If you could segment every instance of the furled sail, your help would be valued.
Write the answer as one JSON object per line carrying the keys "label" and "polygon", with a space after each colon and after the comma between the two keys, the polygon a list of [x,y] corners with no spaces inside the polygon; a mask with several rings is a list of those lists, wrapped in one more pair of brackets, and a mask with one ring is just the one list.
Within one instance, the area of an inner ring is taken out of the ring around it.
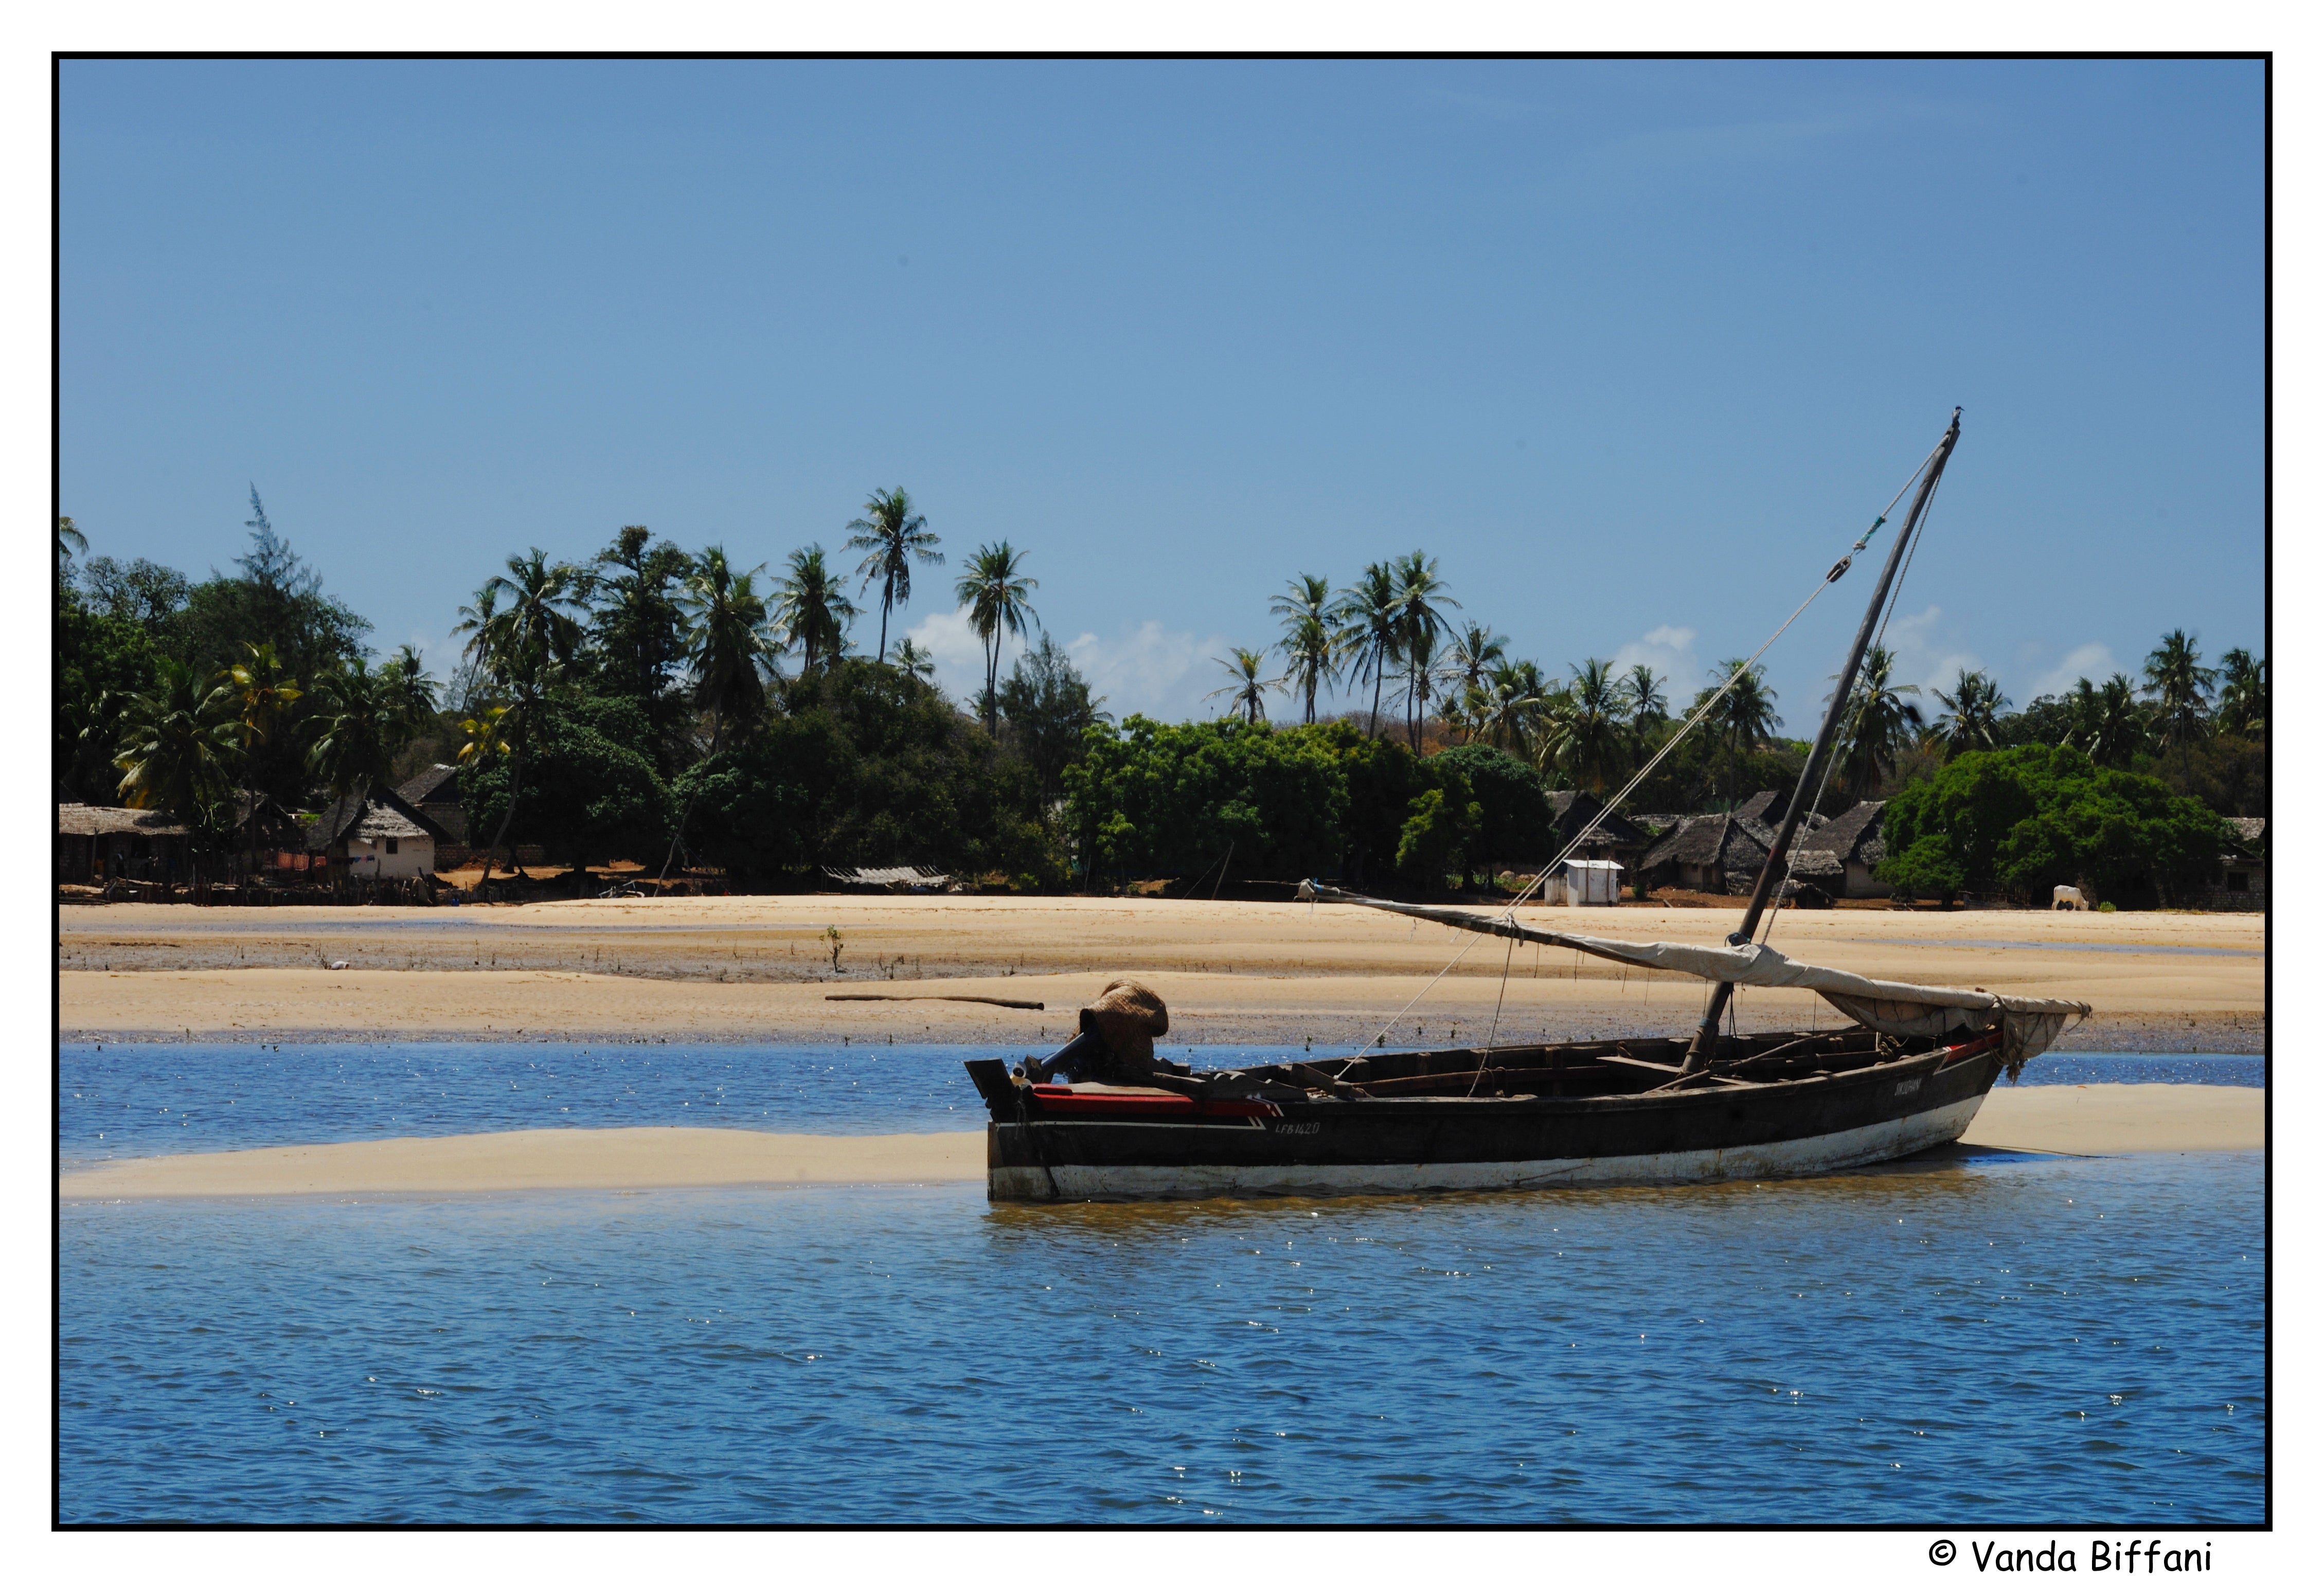
{"label": "furled sail", "polygon": [[1891,1035],[1941,1037],[2001,1028],[2005,1058],[2011,1071],[2048,1048],[2072,1018],[2077,1024],[2091,1013],[2089,1004],[2071,1000],[2003,995],[1982,989],[1923,985],[1881,980],[1795,961],[1765,944],[1707,946],[1674,943],[1622,941],[1528,926],[1504,914],[1481,916],[1466,910],[1388,902],[1310,881],[1302,881],[1299,898],[1349,903],[1438,922],[1455,927],[1564,948],[1637,967],[1680,972],[1745,988],[1789,988],[1812,990],[1852,1021]]}

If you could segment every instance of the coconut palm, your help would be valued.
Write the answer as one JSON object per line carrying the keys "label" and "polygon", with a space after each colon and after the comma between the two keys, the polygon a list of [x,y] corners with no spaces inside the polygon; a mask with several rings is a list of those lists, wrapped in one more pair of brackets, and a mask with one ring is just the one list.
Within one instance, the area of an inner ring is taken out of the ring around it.
{"label": "coconut palm", "polygon": [[1335,683],[1342,668],[1342,655],[1336,640],[1329,580],[1319,575],[1299,575],[1289,581],[1287,594],[1276,595],[1270,602],[1270,612],[1279,617],[1286,634],[1277,646],[1289,662],[1285,682],[1304,697],[1305,723],[1315,722],[1317,689]]}
{"label": "coconut palm", "polygon": [[1773,710],[1776,694],[1766,685],[1764,668],[1733,658],[1711,669],[1714,686],[1697,696],[1695,704],[1699,709],[1717,688],[1733,679],[1733,684],[1703,721],[1728,750],[1728,800],[1733,804],[1741,759],[1772,740],[1773,732],[1783,724]]}
{"label": "coconut palm", "polygon": [[725,747],[738,722],[745,726],[758,718],[765,704],[765,674],[771,665],[774,644],[768,632],[769,611],[754,580],[763,566],[736,572],[722,546],[706,548],[681,585],[677,600],[687,617],[687,652],[695,677],[693,702],[711,714],[712,726],[708,752],[714,756]]}
{"label": "coconut palm", "polygon": [[1365,678],[1373,681],[1375,689],[1368,734],[1378,736],[1382,688],[1388,667],[1401,654],[1403,594],[1394,567],[1383,561],[1367,566],[1353,585],[1341,592],[1332,610],[1349,676],[1360,686]]}
{"label": "coconut palm", "polygon": [[503,698],[498,738],[512,767],[507,802],[487,852],[484,881],[490,879],[493,860],[515,810],[531,722],[543,697],[569,674],[584,633],[576,614],[586,610],[586,576],[572,566],[550,562],[537,546],[524,555],[508,557],[506,573],[493,576],[479,590],[475,604],[462,607],[455,633],[468,635],[466,651],[483,676]]}
{"label": "coconut palm", "polygon": [[1022,573],[1026,556],[1004,540],[978,548],[954,587],[957,604],[968,612],[970,624],[984,645],[986,664],[984,687],[980,702],[982,718],[989,734],[997,732],[998,664],[1004,634],[1021,638],[1028,627],[1039,624],[1028,597],[1039,584]]}
{"label": "coconut palm", "polygon": [[908,636],[899,640],[893,665],[900,673],[933,686],[936,668],[935,659],[932,654],[918,646]]}
{"label": "coconut palm", "polygon": [[1897,757],[1914,745],[1927,726],[1920,707],[1904,696],[1920,693],[1917,685],[1892,685],[1894,654],[1883,646],[1868,648],[1860,667],[1854,697],[1844,721],[1840,773],[1844,788],[1854,800],[1867,799],[1893,770]]}
{"label": "coconut palm", "polygon": [[1647,664],[1634,664],[1619,682],[1622,709],[1631,739],[1634,764],[1643,761],[1646,755],[1649,741],[1655,731],[1668,717],[1668,704],[1660,676]]}
{"label": "coconut palm", "polygon": [[1447,676],[1462,692],[1481,687],[1490,671],[1507,658],[1507,638],[1491,630],[1486,624],[1471,621],[1462,625],[1447,659]]}
{"label": "coconut palm", "polygon": [[863,509],[863,515],[847,524],[852,535],[845,548],[868,551],[859,568],[865,592],[876,582],[881,586],[880,648],[876,658],[884,663],[890,612],[909,600],[912,562],[942,565],[945,557],[935,548],[941,540],[927,529],[925,517],[912,513],[910,498],[901,487],[873,492]]}
{"label": "coconut palm", "polygon": [[314,710],[308,724],[314,734],[307,762],[336,798],[364,794],[391,773],[398,713],[396,704],[383,676],[371,671],[359,655],[340,667],[313,678]]}
{"label": "coconut palm", "polygon": [[1941,746],[1948,759],[1964,751],[1989,751],[1999,746],[1999,718],[2011,704],[1990,676],[1981,670],[1959,669],[1952,692],[1936,691],[1935,697],[1946,711],[1931,721],[1925,736],[1932,744]]}
{"label": "coconut palm", "polygon": [[2145,743],[2150,732],[2146,711],[2137,698],[2130,678],[2118,671],[2096,691],[2094,711],[2081,745],[2094,762],[2103,767],[2120,768]]}
{"label": "coconut palm", "polygon": [[1397,562],[1395,569],[1399,600],[1399,650],[1407,686],[1406,712],[1408,743],[1416,753],[1420,748],[1420,722],[1425,718],[1434,684],[1439,679],[1437,658],[1451,624],[1442,609],[1459,609],[1459,602],[1451,598],[1438,572],[1438,560],[1416,549]]}
{"label": "coconut palm", "polygon": [[379,676],[402,744],[427,729],[434,718],[439,704],[440,689],[438,683],[428,674],[424,658],[411,644],[404,644],[381,667]]}
{"label": "coconut palm", "polygon": [[286,673],[271,641],[258,644],[243,643],[244,657],[212,677],[213,694],[233,715],[238,734],[238,760],[243,768],[242,787],[248,819],[250,868],[256,869],[257,823],[250,778],[257,743],[269,738],[303,692]]}
{"label": "coconut palm", "polygon": [[1547,758],[1572,784],[1602,795],[1623,748],[1623,690],[1607,661],[1591,658],[1571,669],[1572,676],[1554,708]]}
{"label": "coconut palm", "polygon": [[827,564],[820,544],[793,551],[786,564],[785,575],[775,584],[771,622],[782,647],[801,651],[803,674],[834,664],[846,649],[846,626],[859,612]]}
{"label": "coconut palm", "polygon": [[239,727],[231,712],[231,699],[219,690],[206,687],[193,669],[166,658],[161,661],[152,690],[129,699],[113,764],[124,773],[117,792],[130,807],[157,810],[190,828],[216,829],[232,792],[230,772],[239,757]]}
{"label": "coconut palm", "polygon": [[1232,677],[1229,685],[1206,695],[1206,698],[1231,697],[1231,708],[1243,710],[1248,723],[1255,724],[1265,716],[1264,695],[1268,691],[1285,691],[1285,677],[1266,678],[1262,675],[1266,663],[1266,651],[1237,648],[1230,649],[1230,657],[1215,661]]}
{"label": "coconut palm", "polygon": [[2164,741],[2184,748],[2204,731],[2218,672],[2202,666],[2192,639],[2181,630],[2172,630],[2144,662],[2144,689],[2156,707],[2156,727]]}
{"label": "coconut palm", "polygon": [[1471,707],[1478,732],[1486,741],[1520,757],[1533,758],[1535,742],[1546,721],[1545,713],[1552,691],[1536,661],[1525,660],[1498,663],[1484,679],[1480,700]]}
{"label": "coconut palm", "polygon": [[88,548],[86,538],[75,526],[74,519],[69,516],[58,516],[56,520],[56,560],[58,579],[61,583],[68,575],[69,560],[76,555],[86,556]]}
{"label": "coconut palm", "polygon": [[2268,706],[2264,658],[2256,659],[2246,649],[2236,647],[2222,656],[2220,669],[2220,693],[2216,723],[2222,732],[2264,741],[2266,735]]}

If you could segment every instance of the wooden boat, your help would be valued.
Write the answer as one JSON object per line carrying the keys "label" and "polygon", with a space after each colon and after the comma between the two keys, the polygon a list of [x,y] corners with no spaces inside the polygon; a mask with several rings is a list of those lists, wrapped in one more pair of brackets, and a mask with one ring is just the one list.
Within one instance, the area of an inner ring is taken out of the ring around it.
{"label": "wooden boat", "polygon": [[[1883,980],[1794,961],[1756,939],[1802,819],[1817,796],[1863,656],[1959,434],[1959,413],[1916,476],[1920,488],[1843,667],[1824,721],[1741,920],[1723,947],[1618,940],[1525,925],[1512,906],[1492,914],[1384,901],[1307,880],[1302,898],[1374,907],[1478,933],[1572,949],[1637,968],[1693,974],[1713,985],[1707,1013],[1691,1036],[1388,1052],[1205,1072],[1161,1070],[1141,1083],[1046,1082],[991,1059],[966,1063],[988,1109],[988,1194],[994,1200],[1188,1198],[1250,1194],[1323,1195],[1716,1181],[1812,1174],[1898,1158],[1959,1139],[1998,1077],[2016,1072],[2090,1008],[2084,1003]],[[1850,1020],[1848,1028],[1737,1035],[1720,1027],[1737,987],[1810,989]],[[1835,583],[1886,519],[1885,513],[1825,578]]]}

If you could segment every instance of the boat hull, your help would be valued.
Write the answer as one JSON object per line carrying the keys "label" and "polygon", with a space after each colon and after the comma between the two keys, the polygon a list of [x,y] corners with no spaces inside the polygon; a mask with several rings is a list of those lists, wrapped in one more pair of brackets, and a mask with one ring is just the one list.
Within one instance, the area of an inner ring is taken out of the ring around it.
{"label": "boat hull", "polygon": [[1999,1071],[1998,1054],[1942,1050],[1864,1071],[1784,1083],[1578,1099],[1316,1100],[1251,1107],[1246,1115],[1039,1113],[1038,1100],[988,1125],[988,1195],[994,1201],[1185,1199],[1236,1196],[1322,1196],[1720,1182],[1810,1175],[1895,1159],[1957,1140],[1970,1124]]}

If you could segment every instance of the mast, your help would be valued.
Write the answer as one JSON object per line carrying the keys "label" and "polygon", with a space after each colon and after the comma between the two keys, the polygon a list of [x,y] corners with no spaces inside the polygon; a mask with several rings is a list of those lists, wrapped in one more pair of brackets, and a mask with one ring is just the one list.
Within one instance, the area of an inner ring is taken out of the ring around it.
{"label": "mast", "polygon": [[[1798,826],[1815,796],[1840,722],[1851,702],[1856,677],[1907,548],[1919,529],[1932,495],[1959,437],[1960,409],[1955,408],[1950,426],[1928,464],[1904,525],[1895,538],[1839,678],[1832,700],[1752,892],[1741,926],[1727,937],[1729,945],[1748,944],[1754,937],[1775,887],[1787,871],[1787,854]],[[1715,986],[1708,1009],[1683,1064],[1684,1072],[1700,1071],[1717,1051],[1720,1019],[1724,1016],[1735,986],[1723,980]],[[1835,581],[1849,568],[1851,557],[1838,563],[1830,575]]]}

